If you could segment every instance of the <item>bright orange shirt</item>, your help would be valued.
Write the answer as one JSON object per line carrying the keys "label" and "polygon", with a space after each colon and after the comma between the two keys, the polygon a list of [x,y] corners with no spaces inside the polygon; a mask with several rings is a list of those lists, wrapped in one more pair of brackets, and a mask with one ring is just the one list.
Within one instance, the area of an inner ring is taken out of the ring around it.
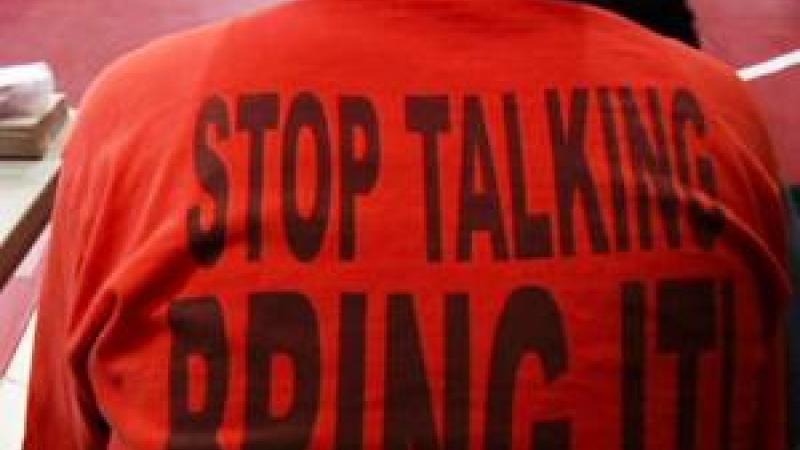
{"label": "bright orange shirt", "polygon": [[675,450],[784,449],[779,320],[787,292],[783,206],[770,144],[748,96],[732,70],[702,54],[599,10],[559,1],[346,1],[298,1],[164,39],[122,58],[101,76],[87,97],[66,155],[53,220],[53,238],[39,317],[27,429],[26,450],[418,449]]}

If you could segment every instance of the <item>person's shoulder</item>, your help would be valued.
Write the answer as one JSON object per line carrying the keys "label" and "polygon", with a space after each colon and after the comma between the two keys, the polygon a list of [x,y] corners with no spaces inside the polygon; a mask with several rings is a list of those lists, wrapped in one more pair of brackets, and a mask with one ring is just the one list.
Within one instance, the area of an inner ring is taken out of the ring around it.
{"label": "person's shoulder", "polygon": [[121,56],[105,67],[95,79],[87,91],[83,107],[92,107],[94,103],[116,103],[123,100],[128,108],[139,99],[149,99],[161,97],[176,99],[195,81],[213,56],[214,50],[224,36],[231,23],[230,19],[178,32],[161,37]]}
{"label": "person's shoulder", "polygon": [[757,121],[757,113],[751,99],[748,86],[739,76],[736,69],[705,51],[691,47],[678,40],[660,35],[631,20],[600,8],[588,5],[563,5],[569,2],[558,2],[564,8],[572,9],[582,16],[582,21],[590,25],[591,37],[603,43],[591,43],[592,49],[611,55],[607,60],[612,61],[622,57],[633,62],[629,65],[619,65],[643,74],[656,74],[663,82],[677,87],[689,89],[700,97],[708,108],[723,112],[722,116],[735,121]]}
{"label": "person's shoulder", "polygon": [[64,153],[65,167],[80,168],[80,172],[109,170],[120,157],[130,158],[139,157],[143,151],[132,151],[132,142],[141,137],[152,136],[153,132],[170,124],[175,128],[183,121],[197,83],[204,75],[204,69],[230,24],[228,20],[190,29],[162,37],[121,56],[105,67],[93,81],[81,99],[77,120]]}
{"label": "person's shoulder", "polygon": [[181,30],[155,39],[120,56],[104,68],[91,84],[81,105],[81,109],[92,109],[99,104],[105,112],[113,114],[114,105],[124,104],[126,115],[141,111],[140,107],[152,110],[159,104],[166,107],[190,100],[197,88],[214,68],[215,61],[226,51],[230,49],[236,30],[253,17],[275,16],[279,11],[290,9],[288,5],[304,3],[299,1],[279,0],[259,8],[210,23]]}
{"label": "person's shoulder", "polygon": [[[574,20],[585,24],[587,29],[591,30],[591,37],[602,42],[607,49],[614,50],[624,48],[627,52],[635,48],[641,51],[637,59],[644,65],[650,62],[660,63],[684,74],[694,71],[731,80],[736,80],[735,70],[727,64],[699,49],[690,46],[680,40],[662,35],[633,20],[600,7],[582,3],[568,2],[557,0],[547,0],[553,8],[561,9],[563,14],[573,16]],[[597,47],[596,43],[591,43],[592,47]]]}
{"label": "person's shoulder", "polygon": [[623,74],[644,83],[655,83],[662,88],[688,90],[701,104],[707,124],[729,153],[734,153],[759,162],[771,173],[777,173],[777,166],[761,114],[751,94],[750,88],[733,67],[702,50],[693,48],[678,40],[662,36],[626,18],[593,6],[569,4],[557,1],[552,2],[580,17],[579,21],[586,24],[592,38],[587,45],[607,56],[604,61],[630,61],[630,64],[616,64],[612,70],[630,70],[632,74]]}

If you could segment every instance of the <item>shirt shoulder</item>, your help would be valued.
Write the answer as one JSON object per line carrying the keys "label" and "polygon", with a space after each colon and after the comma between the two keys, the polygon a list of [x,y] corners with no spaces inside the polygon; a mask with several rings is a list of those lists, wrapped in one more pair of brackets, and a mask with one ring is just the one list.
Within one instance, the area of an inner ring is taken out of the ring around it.
{"label": "shirt shoulder", "polygon": [[172,34],[155,40],[120,57],[106,67],[94,81],[87,92],[81,109],[102,108],[107,115],[113,107],[124,106],[129,112],[131,107],[135,108],[140,101],[167,100],[174,102],[180,100],[183,93],[189,90],[202,76],[217,47],[223,39],[232,21],[224,21]]}
{"label": "shirt shoulder", "polygon": [[[735,68],[701,50],[693,48],[677,40],[659,35],[628,19],[595,7],[583,5],[577,6],[571,6],[582,10],[591,24],[592,36],[605,41],[599,50],[611,61],[622,61],[621,67],[629,67],[645,80],[659,78],[673,86],[689,90],[699,98],[712,127],[722,130],[729,139],[765,166],[768,173],[776,174],[778,170],[761,113],[752,96],[750,87],[739,76]],[[630,65],[625,64],[626,60],[633,61]]]}

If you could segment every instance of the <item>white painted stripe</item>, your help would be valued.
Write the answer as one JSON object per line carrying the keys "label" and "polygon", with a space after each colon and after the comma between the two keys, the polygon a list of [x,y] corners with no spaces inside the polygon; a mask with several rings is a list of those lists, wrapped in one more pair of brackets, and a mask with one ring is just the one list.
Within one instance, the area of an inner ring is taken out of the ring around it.
{"label": "white painted stripe", "polygon": [[28,278],[32,278],[35,270],[42,261],[46,244],[49,240],[50,225],[48,225],[29,251],[14,274],[15,277]]}
{"label": "white painted stripe", "polygon": [[26,330],[18,346],[5,374],[5,380],[12,383],[15,383],[24,387],[28,385],[29,381],[34,344],[35,332],[38,314],[34,311],[26,327]]}
{"label": "white painted stripe", "polygon": [[7,450],[21,450],[24,434],[29,380],[33,348],[34,337],[37,320],[35,313],[29,323],[24,337],[17,350],[6,377],[0,380],[0,431],[0,449]]}
{"label": "white painted stripe", "polygon": [[774,74],[781,71],[786,70],[795,66],[800,65],[800,48],[796,50],[761,63],[741,69],[737,72],[740,78],[747,81]]}

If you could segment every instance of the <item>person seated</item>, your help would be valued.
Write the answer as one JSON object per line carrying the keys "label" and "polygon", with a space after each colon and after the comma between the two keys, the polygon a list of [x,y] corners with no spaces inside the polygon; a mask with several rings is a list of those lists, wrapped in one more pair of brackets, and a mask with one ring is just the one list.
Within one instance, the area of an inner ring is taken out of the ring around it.
{"label": "person seated", "polygon": [[42,292],[27,421],[26,450],[437,449],[739,449],[785,450],[781,321],[788,292],[784,206],[770,143],[750,98],[733,70],[708,56],[600,9],[567,1],[340,1],[293,1],[165,38],[123,57],[101,75],[87,95],[66,153],[53,215],[52,240]]}

